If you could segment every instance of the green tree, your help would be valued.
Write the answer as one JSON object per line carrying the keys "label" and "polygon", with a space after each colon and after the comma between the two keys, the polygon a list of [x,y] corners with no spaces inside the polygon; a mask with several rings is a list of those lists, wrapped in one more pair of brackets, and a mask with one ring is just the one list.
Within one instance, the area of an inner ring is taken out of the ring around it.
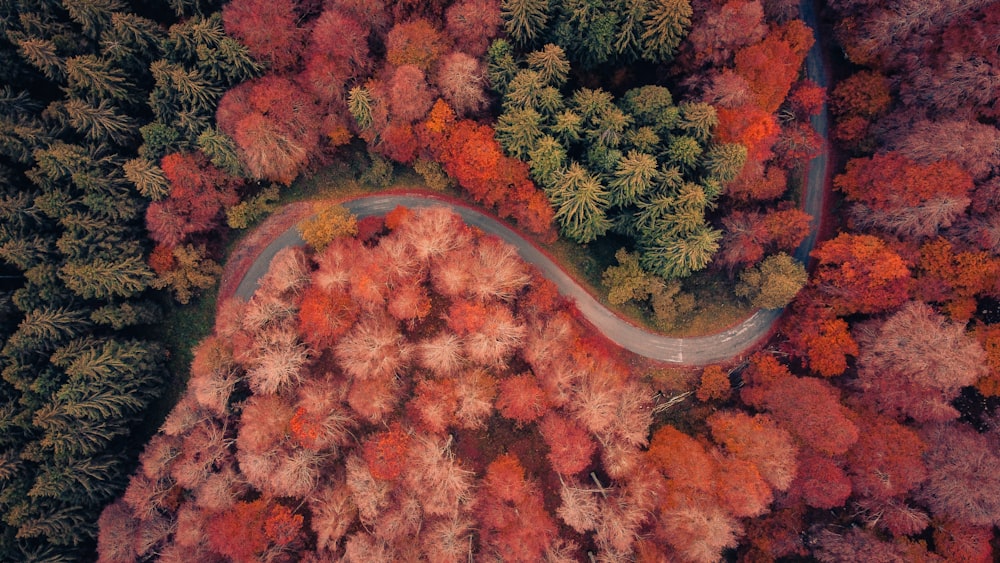
{"label": "green tree", "polygon": [[672,95],[666,87],[652,85],[647,85],[627,91],[621,101],[622,108],[634,118],[637,125],[653,127],[655,133],[662,137],[675,127],[679,119],[679,109],[674,105]]}
{"label": "green tree", "polygon": [[592,118],[592,125],[587,131],[588,137],[594,141],[606,147],[615,148],[619,147],[624,140],[626,133],[633,122],[632,117],[614,105],[609,104],[609,108]]}
{"label": "green tree", "polygon": [[685,135],[680,135],[672,138],[666,148],[665,155],[668,162],[688,171],[694,170],[698,166],[703,149],[699,143],[695,138]]}
{"label": "green tree", "polygon": [[550,128],[550,132],[563,143],[568,145],[579,141],[582,132],[583,122],[583,118],[577,113],[570,110],[564,110],[556,115]]}
{"label": "green tree", "polygon": [[658,165],[656,159],[651,155],[635,151],[629,151],[619,162],[613,178],[609,183],[612,204],[619,206],[633,205],[650,190],[656,181],[658,173]]}
{"label": "green tree", "polygon": [[159,308],[151,302],[145,301],[138,301],[132,302],[126,301],[119,303],[114,303],[102,306],[91,312],[90,319],[93,323],[110,327],[116,330],[120,330],[126,327],[142,325],[153,325],[161,320],[162,314]]}
{"label": "green tree", "polygon": [[511,38],[517,43],[521,45],[531,44],[541,36],[548,19],[548,0],[501,0],[501,12],[504,22],[505,29]]}
{"label": "green tree", "polygon": [[548,86],[541,73],[535,70],[523,69],[514,74],[507,87],[504,97],[504,111],[529,108],[533,109],[537,108],[543,91]]}
{"label": "green tree", "polygon": [[551,43],[547,43],[540,50],[529,53],[526,58],[529,68],[537,72],[544,81],[551,86],[560,87],[565,83],[570,71],[570,64],[566,56],[565,50],[561,47]]}
{"label": "green tree", "polygon": [[565,168],[567,159],[566,150],[560,142],[551,136],[543,135],[537,142],[529,154],[529,165],[532,177],[541,186],[546,189],[553,187],[558,177]]}
{"label": "green tree", "polygon": [[64,117],[66,123],[76,131],[85,135],[88,140],[95,142],[109,142],[120,145],[126,145],[136,137],[137,127],[133,119],[118,112],[114,104],[107,99],[102,99],[95,105],[80,99],[71,98],[65,102],[55,102],[49,107],[50,112]]}
{"label": "green tree", "polygon": [[490,46],[487,53],[487,74],[491,88],[502,95],[507,92],[510,83],[519,71],[514,55],[513,48],[509,42],[504,39],[497,39]]}
{"label": "green tree", "polygon": [[91,39],[96,39],[103,31],[111,26],[111,17],[113,13],[125,10],[125,4],[118,0],[62,0],[61,5],[67,12],[71,20],[79,24],[84,34]]}
{"label": "green tree", "polygon": [[678,126],[682,128],[686,134],[691,136],[701,143],[706,143],[711,137],[712,131],[718,124],[718,118],[716,110],[712,105],[702,102],[689,102],[678,105],[679,115],[679,119]]}
{"label": "green tree", "polygon": [[740,275],[740,281],[735,290],[737,296],[748,299],[753,306],[766,309],[775,309],[784,307],[791,302],[808,280],[808,275],[803,265],[792,257],[785,253],[780,253],[767,257],[759,264],[744,270]]}
{"label": "green tree", "polygon": [[703,162],[707,176],[721,183],[728,183],[735,179],[741,171],[746,161],[748,152],[746,147],[740,144],[729,143],[711,145],[705,155]]}
{"label": "green tree", "polygon": [[234,177],[242,177],[244,173],[243,165],[237,152],[235,142],[227,135],[214,127],[209,127],[200,133],[197,139],[197,145],[205,155],[209,157],[212,164]]}
{"label": "green tree", "polygon": [[180,64],[161,59],[150,64],[150,71],[155,81],[155,86],[149,96],[150,104],[157,118],[166,122],[181,114],[187,113],[209,115],[213,114],[216,104],[222,93],[221,89],[198,69],[190,69]]}
{"label": "green tree", "polygon": [[641,127],[632,128],[627,131],[625,137],[625,144],[632,147],[641,152],[656,153],[662,141],[660,137],[652,127],[646,126],[639,126]]}
{"label": "green tree", "polygon": [[58,54],[55,42],[50,40],[34,37],[26,37],[16,40],[21,54],[28,62],[42,73],[45,77],[54,82],[60,82],[66,78],[66,61]]}
{"label": "green tree", "polygon": [[613,3],[616,7],[616,11],[620,14],[620,21],[617,34],[613,44],[614,52],[625,62],[633,61],[641,56],[642,48],[641,35],[644,29],[644,22],[648,13],[649,5],[649,0],[619,0]]}
{"label": "green tree", "polygon": [[160,46],[165,34],[162,28],[154,21],[131,13],[116,11],[111,14],[111,27],[100,35],[101,54],[121,67],[129,70],[131,74],[140,75],[148,70],[149,61],[154,60],[160,53]]}
{"label": "green tree", "polygon": [[679,236],[660,235],[654,238],[642,240],[640,246],[641,252],[640,261],[644,268],[666,279],[671,279],[687,277],[693,272],[703,269],[707,266],[718,249],[722,233],[703,224],[688,234]]}
{"label": "green tree", "polygon": [[77,336],[91,326],[84,311],[72,310],[64,307],[48,308],[38,307],[26,312],[16,329],[8,338],[2,352],[4,356],[14,357],[40,350],[50,350],[64,341]]}
{"label": "green tree", "polygon": [[114,67],[105,60],[94,55],[80,55],[66,59],[65,63],[68,86],[75,95],[84,97],[88,95],[112,100],[127,101],[133,97],[132,86],[122,71]]}
{"label": "green tree", "polygon": [[117,259],[98,259],[87,262],[69,262],[60,268],[60,277],[69,289],[81,297],[103,299],[111,297],[130,297],[146,289],[153,278],[152,273],[140,255],[134,254],[117,257]]}
{"label": "green tree", "polygon": [[66,462],[55,462],[41,465],[34,482],[27,495],[35,499],[48,498],[70,503],[94,507],[102,505],[120,494],[121,487],[120,483],[122,470],[121,461],[118,456],[105,455],[95,458],[71,459]]}
{"label": "green tree", "polygon": [[565,172],[560,174],[553,187],[548,193],[555,209],[555,218],[566,236],[581,243],[587,243],[602,235],[610,228],[611,224],[606,214],[610,199],[607,191],[598,179],[577,163],[573,161]]}
{"label": "green tree", "polygon": [[566,48],[575,61],[585,68],[591,68],[610,61],[616,53],[614,45],[618,31],[619,14],[603,0],[563,0],[559,19],[554,26],[553,34],[556,42]]}
{"label": "green tree", "polygon": [[348,96],[348,111],[354,119],[360,131],[364,131],[370,128],[372,124],[372,108],[373,100],[371,94],[368,89],[362,86],[355,86],[350,89]]}
{"label": "green tree", "polygon": [[689,0],[650,0],[651,4],[645,24],[645,29],[642,34],[643,50],[643,57],[647,60],[654,62],[669,61],[672,57],[680,43],[686,35],[691,23],[693,11]]}
{"label": "green tree", "polygon": [[582,88],[573,92],[571,100],[571,106],[579,114],[586,124],[592,124],[597,122],[608,112],[613,108],[613,96],[607,91],[600,89]]}
{"label": "green tree", "polygon": [[495,127],[496,137],[507,153],[514,157],[526,159],[542,134],[542,116],[531,107],[519,109],[508,109],[498,119]]}

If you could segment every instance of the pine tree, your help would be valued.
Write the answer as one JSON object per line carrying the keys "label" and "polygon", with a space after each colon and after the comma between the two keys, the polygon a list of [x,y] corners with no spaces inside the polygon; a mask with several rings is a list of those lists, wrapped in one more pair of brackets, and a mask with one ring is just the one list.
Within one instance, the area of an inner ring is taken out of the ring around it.
{"label": "pine tree", "polygon": [[625,133],[633,123],[633,118],[617,107],[609,103],[606,109],[595,114],[591,121],[593,125],[587,130],[588,137],[605,147],[616,148],[623,142]]}
{"label": "pine tree", "polygon": [[119,494],[120,486],[118,482],[121,478],[121,460],[116,456],[106,455],[94,458],[71,459],[66,463],[57,462],[44,464],[40,467],[32,487],[28,492],[28,496],[34,499],[49,498],[68,503],[77,504],[90,507],[102,505]]}
{"label": "pine tree", "polygon": [[665,154],[668,162],[684,170],[693,170],[698,166],[702,152],[702,147],[695,138],[685,135],[681,135],[671,139],[666,149]]}
{"label": "pine tree", "polygon": [[548,0],[501,0],[501,11],[506,31],[514,41],[521,45],[527,45],[532,43],[540,37],[548,19]]}
{"label": "pine tree", "polygon": [[613,45],[614,51],[620,60],[631,62],[638,58],[642,52],[642,43],[641,36],[644,29],[644,24],[649,8],[649,0],[624,0],[616,2],[620,20],[617,33]]}
{"label": "pine tree", "polygon": [[199,135],[196,142],[201,151],[207,156],[212,164],[233,177],[240,177],[243,172],[243,167],[238,155],[235,143],[230,137],[212,126],[203,130]]}
{"label": "pine tree", "polygon": [[690,27],[693,13],[689,0],[651,0],[651,4],[648,17],[645,21],[645,29],[642,34],[643,50],[643,58],[652,62],[669,61]]}
{"label": "pine tree", "polygon": [[134,158],[125,162],[122,166],[125,177],[135,185],[140,194],[154,201],[164,198],[169,194],[170,188],[169,183],[160,168],[148,160],[141,158]]}
{"label": "pine tree", "polygon": [[105,98],[121,101],[129,101],[133,94],[131,85],[125,76],[120,70],[113,67],[106,61],[94,55],[80,55],[66,59],[65,65],[68,85],[73,93],[84,96],[90,95],[100,99]]}
{"label": "pine tree", "polygon": [[60,268],[60,277],[69,289],[84,298],[130,297],[144,290],[152,279],[152,273],[140,255],[132,254],[114,260],[104,259],[93,260],[87,263],[68,263]]}
{"label": "pine tree", "polygon": [[26,313],[13,334],[8,338],[3,350],[4,356],[13,356],[35,349],[50,349],[63,341],[79,334],[91,325],[85,318],[85,312],[59,308],[34,308]]}
{"label": "pine tree", "polygon": [[504,99],[504,108],[506,112],[518,109],[537,109],[542,93],[546,86],[546,82],[541,72],[530,69],[522,69],[513,76],[506,88]]}
{"label": "pine tree", "polygon": [[711,145],[705,155],[703,162],[708,177],[724,184],[732,181],[739,175],[747,159],[747,148],[741,144],[726,143]]}
{"label": "pine tree", "polygon": [[372,113],[373,100],[371,94],[368,89],[362,86],[355,86],[350,89],[348,96],[348,110],[355,121],[359,130],[364,131],[370,128],[373,122]]}
{"label": "pine tree", "polygon": [[718,118],[714,107],[709,104],[702,102],[681,103],[678,107],[680,118],[678,124],[689,135],[701,143],[707,142],[711,137],[713,128],[718,124]]}
{"label": "pine tree", "polygon": [[534,180],[545,189],[551,189],[560,173],[565,169],[567,157],[565,148],[554,138],[548,135],[543,135],[538,140],[528,156],[531,174]]}
{"label": "pine tree", "polygon": [[527,158],[530,152],[535,146],[538,140],[542,135],[542,116],[532,108],[512,109],[505,112],[499,117],[495,129],[497,139],[509,155],[518,158]]}
{"label": "pine tree", "polygon": [[611,191],[611,201],[613,205],[624,206],[635,204],[639,198],[645,195],[656,182],[658,174],[658,165],[654,156],[636,151],[630,151],[619,162],[613,178],[608,184]]}
{"label": "pine tree", "polygon": [[550,128],[551,133],[563,143],[569,145],[579,141],[582,132],[583,124],[583,119],[579,114],[569,110],[565,110],[556,115]]}
{"label": "pine tree", "polygon": [[54,82],[61,82],[66,76],[67,68],[66,61],[57,53],[55,41],[32,37],[27,37],[15,40],[22,56],[48,79]]}
{"label": "pine tree", "polygon": [[609,195],[598,179],[577,163],[573,162],[566,171],[560,174],[548,194],[556,210],[555,218],[559,223],[565,235],[581,243],[589,242],[604,234],[610,227],[610,222],[605,214],[609,203]]}
{"label": "pine tree", "polygon": [[560,46],[548,43],[540,50],[529,53],[526,58],[529,68],[539,73],[542,80],[551,86],[560,87],[565,83],[570,71],[570,64],[566,56],[565,50]]}
{"label": "pine tree", "polygon": [[668,279],[687,277],[693,272],[705,268],[718,248],[721,232],[702,224],[688,234],[680,236],[661,235],[655,238],[641,241],[641,263],[645,269]]}
{"label": "pine tree", "polygon": [[125,4],[119,0],[62,0],[61,5],[67,12],[71,20],[79,24],[85,34],[91,39],[95,39],[106,29],[110,27],[112,13],[125,11]]}
{"label": "pine tree", "polygon": [[[78,132],[83,134],[92,142],[102,142],[106,141],[123,146],[128,144],[137,134],[137,128],[134,121],[127,116],[120,114],[108,99],[101,99],[96,106],[81,99],[71,98],[59,107],[59,113],[64,115],[68,124]],[[50,110],[55,109],[51,105]]]}

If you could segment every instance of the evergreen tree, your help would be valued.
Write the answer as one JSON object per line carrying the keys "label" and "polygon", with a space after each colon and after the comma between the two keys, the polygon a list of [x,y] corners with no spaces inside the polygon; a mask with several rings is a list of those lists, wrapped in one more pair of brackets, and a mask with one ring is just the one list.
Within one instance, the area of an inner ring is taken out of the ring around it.
{"label": "evergreen tree", "polygon": [[682,135],[672,138],[666,148],[665,155],[668,162],[684,170],[689,171],[694,170],[698,166],[702,152],[702,147],[695,138],[685,135]]}
{"label": "evergreen tree", "polygon": [[630,150],[619,162],[613,178],[609,183],[612,205],[625,206],[636,204],[637,200],[648,192],[656,181],[658,173],[658,166],[655,158],[651,155]]}
{"label": "evergreen tree", "polygon": [[71,99],[63,103],[57,102],[49,108],[52,113],[58,112],[73,129],[82,134],[89,140],[95,142],[109,142],[120,145],[126,145],[137,136],[137,128],[133,119],[119,113],[114,104],[107,99],[102,99],[95,105],[80,99]]}
{"label": "evergreen tree", "polygon": [[495,127],[497,139],[509,155],[519,158],[527,158],[530,152],[536,145],[537,141],[542,135],[542,117],[536,110],[529,108],[507,110],[501,115]]}
{"label": "evergreen tree", "polygon": [[651,4],[645,24],[645,29],[642,34],[643,50],[643,57],[651,62],[669,61],[686,34],[690,26],[693,13],[689,0],[649,0]]}
{"label": "evergreen tree", "polygon": [[21,54],[29,63],[37,69],[48,79],[54,82],[60,82],[67,75],[66,62],[57,52],[55,41],[34,37],[26,37],[16,40]]}
{"label": "evergreen tree", "polygon": [[117,101],[130,101],[133,95],[132,86],[122,71],[115,68],[105,60],[97,56],[88,54],[67,58],[65,64],[68,86],[73,94],[79,96],[92,96],[98,99],[105,98]]}
{"label": "evergreen tree", "polygon": [[560,174],[548,194],[556,210],[555,217],[565,235],[581,243],[587,243],[602,235],[610,228],[611,224],[606,215],[606,210],[609,204],[609,196],[607,191],[598,179],[577,163],[573,161],[566,171]]}
{"label": "evergreen tree", "polygon": [[125,177],[135,185],[140,194],[154,201],[162,199],[169,194],[170,188],[168,181],[160,168],[148,160],[141,158],[135,158],[125,162],[122,167]]}
{"label": "evergreen tree", "polygon": [[529,53],[525,59],[530,69],[538,73],[543,81],[552,86],[560,87],[565,83],[570,71],[570,64],[562,47],[554,44],[548,43],[539,50]]}
{"label": "evergreen tree", "polygon": [[702,102],[689,102],[678,105],[679,115],[679,121],[677,125],[684,130],[686,134],[691,136],[700,143],[706,143],[711,137],[712,131],[718,123],[718,117],[715,109],[712,105]]}
{"label": "evergreen tree", "polygon": [[640,262],[646,270],[668,279],[687,277],[693,272],[705,268],[718,248],[722,233],[703,224],[687,235],[677,236],[662,235],[641,241],[640,246]]}
{"label": "evergreen tree", "polygon": [[536,143],[534,147],[528,155],[531,174],[535,181],[546,190],[553,187],[561,172],[565,169],[567,157],[566,151],[559,141],[548,135],[543,135]]}
{"label": "evergreen tree", "polygon": [[373,100],[371,94],[368,89],[362,86],[355,86],[350,89],[348,96],[348,109],[356,124],[360,131],[368,130],[372,125],[372,110]]}
{"label": "evergreen tree", "polygon": [[747,148],[743,145],[731,143],[711,145],[703,158],[703,163],[708,177],[722,183],[728,183],[737,177],[741,171],[747,159]]}
{"label": "evergreen tree", "polygon": [[590,68],[609,62],[615,54],[615,43],[618,32],[619,14],[604,0],[563,0],[559,19],[554,26],[553,33],[556,42],[567,49],[575,61],[585,68]]}
{"label": "evergreen tree", "polygon": [[132,254],[114,260],[100,259],[82,263],[67,263],[60,270],[60,277],[69,289],[82,297],[103,299],[111,297],[130,297],[146,289],[154,276],[140,255]]}
{"label": "evergreen tree", "polygon": [[548,19],[548,0],[501,0],[501,10],[505,29],[511,38],[520,45],[530,44],[537,40],[541,35]]}
{"label": "evergreen tree", "polygon": [[197,138],[197,145],[200,149],[209,159],[211,163],[231,176],[240,178],[243,174],[243,166],[238,154],[235,143],[231,138],[214,127],[210,127],[203,130]]}

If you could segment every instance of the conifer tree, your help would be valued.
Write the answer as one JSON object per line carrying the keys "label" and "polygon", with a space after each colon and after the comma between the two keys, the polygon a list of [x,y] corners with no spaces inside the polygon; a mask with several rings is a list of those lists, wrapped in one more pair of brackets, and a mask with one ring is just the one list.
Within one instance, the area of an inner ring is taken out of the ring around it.
{"label": "conifer tree", "polygon": [[552,189],[547,192],[556,210],[555,217],[565,235],[581,243],[589,242],[602,235],[610,228],[611,224],[606,215],[606,210],[610,202],[609,195],[599,179],[588,172],[579,163],[573,162],[564,173],[559,174]]}

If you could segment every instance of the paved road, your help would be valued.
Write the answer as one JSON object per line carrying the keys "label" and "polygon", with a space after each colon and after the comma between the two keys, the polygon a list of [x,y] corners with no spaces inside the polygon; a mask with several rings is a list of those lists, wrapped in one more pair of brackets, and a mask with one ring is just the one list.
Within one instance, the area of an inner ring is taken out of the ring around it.
{"label": "paved road", "polygon": [[[430,197],[415,195],[387,195],[365,197],[345,202],[345,206],[360,218],[388,212],[398,205],[414,208],[445,205],[457,213],[468,223],[497,236],[516,247],[523,258],[534,265],[548,278],[554,282],[562,293],[575,301],[582,314],[609,339],[632,352],[655,360],[686,365],[703,365],[733,358],[767,336],[782,310],[760,310],[740,324],[721,333],[702,337],[674,338],[651,333],[618,317],[598,302],[535,246],[507,227],[491,218],[474,210]],[[825,152],[811,162],[803,208],[814,217],[810,235],[795,252],[796,258],[805,263],[816,241],[823,204],[827,161]],[[304,244],[296,228],[292,227],[275,239],[265,248],[237,287],[236,295],[247,300],[256,289],[258,279],[264,274],[273,256],[285,246]],[[807,58],[807,71],[810,78],[821,85],[826,86],[825,68],[817,41]],[[803,0],[802,18],[815,29],[816,17],[811,0]],[[825,113],[813,119],[813,124],[822,136],[826,138],[827,122]]]}

